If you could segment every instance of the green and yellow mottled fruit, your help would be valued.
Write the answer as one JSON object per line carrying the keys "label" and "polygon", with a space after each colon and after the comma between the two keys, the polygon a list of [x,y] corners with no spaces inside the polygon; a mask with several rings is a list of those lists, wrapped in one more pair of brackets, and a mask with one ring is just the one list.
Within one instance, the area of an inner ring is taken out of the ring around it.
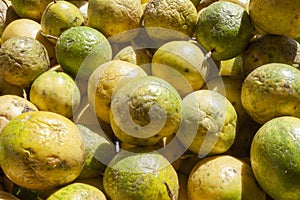
{"label": "green and yellow mottled fruit", "polygon": [[47,200],[55,200],[68,199],[73,200],[77,199],[84,200],[106,200],[106,196],[105,195],[102,191],[95,187],[88,184],[82,183],[73,183],[63,187],[54,193],[49,197],[48,196]]}
{"label": "green and yellow mottled fruit", "polygon": [[192,37],[194,33],[197,20],[197,11],[193,3],[189,0],[151,0],[146,6],[144,13],[144,26],[148,35],[155,40],[172,41],[170,40],[186,39]]}
{"label": "green and yellow mottled fruit", "polygon": [[184,97],[182,103],[182,120],[179,131],[177,133],[179,140],[192,152],[196,154],[200,157],[203,157],[209,154],[218,154],[226,152],[232,145],[234,141],[236,133],[237,114],[233,106],[226,97],[212,90],[199,90],[191,93]]}
{"label": "green and yellow mottled fruit", "polygon": [[171,135],[177,131],[181,120],[181,97],[173,86],[161,78],[153,76],[145,76],[130,81],[125,85],[119,89],[113,94],[111,102],[110,117],[111,126],[114,133],[122,142],[128,143],[133,145],[146,146],[153,145],[159,142],[164,137]]}
{"label": "green and yellow mottled fruit", "polygon": [[152,75],[159,77],[167,81],[172,84],[182,97],[193,91],[198,90],[204,85],[207,76],[209,72],[209,67],[205,67],[203,63],[205,62],[204,60],[205,56],[203,51],[196,45],[191,42],[187,41],[172,41],[166,43],[158,48],[154,54],[152,60],[152,65],[151,67]]}
{"label": "green and yellow mottled fruit", "polygon": [[300,26],[299,13],[300,1],[296,0],[251,0],[249,3],[249,13],[254,24],[258,31],[263,34],[268,33],[266,34],[283,35],[293,38],[300,37]]}
{"label": "green and yellow mottled fruit", "polygon": [[294,117],[284,116],[282,117],[275,118],[265,123],[257,132],[252,142],[250,158],[252,169],[257,181],[264,191],[270,195],[274,199],[294,200],[299,199],[300,189],[300,135],[299,131],[300,125],[300,119]]}
{"label": "green and yellow mottled fruit", "polygon": [[299,89],[300,85],[300,71],[294,67],[290,65],[279,63],[270,63],[261,66],[252,71],[245,79],[242,86],[241,97],[241,101],[244,108],[251,118],[260,124],[263,124],[269,120],[276,117],[289,115],[290,116],[300,117],[300,109],[299,105],[300,97]]}
{"label": "green and yellow mottled fruit", "polygon": [[176,172],[168,160],[158,153],[154,151],[148,151],[138,148],[134,148],[129,151],[122,150],[117,154],[109,164],[105,171],[103,182],[105,191],[108,196],[111,200],[117,200],[121,199],[126,200],[170,200],[167,188],[165,184],[167,184],[171,191],[175,200],[178,200],[179,186],[178,177]]}
{"label": "green and yellow mottled fruit", "polygon": [[1,47],[0,52],[0,76],[7,82],[13,85],[24,87],[28,87],[39,75],[48,70],[50,63],[47,51],[43,45],[37,40],[30,37],[24,36],[19,36],[8,39]]}
{"label": "green and yellow mottled fruit", "polygon": [[15,117],[23,113],[30,111],[37,111],[38,109],[35,105],[26,99],[16,95],[4,95],[0,96],[0,133],[7,123]]}
{"label": "green and yellow mottled fruit", "polygon": [[286,36],[280,35],[273,35],[267,34],[256,38],[250,42],[248,46],[242,54],[242,69],[244,78],[252,71],[256,68],[262,65],[270,63],[283,63],[291,65],[297,68],[300,68],[300,44],[295,40]]}
{"label": "green and yellow mottled fruit", "polygon": [[214,199],[223,200],[231,199],[242,200],[266,200],[266,193],[261,189],[257,183],[252,171],[251,166],[244,161],[231,156],[225,155],[219,155],[205,158],[197,163],[192,170],[189,176],[188,181],[188,185],[187,187],[189,200],[197,200],[201,199],[210,200],[216,200]]}
{"label": "green and yellow mottled fruit", "polygon": [[94,132],[87,127],[80,124],[76,124],[80,132],[84,142],[85,146],[86,156],[85,160],[84,167],[81,173],[77,178],[83,179],[84,178],[92,178],[101,175],[103,175],[106,167],[114,155],[114,145],[104,136],[99,133]]}
{"label": "green and yellow mottled fruit", "polygon": [[235,3],[224,1],[218,1],[220,2],[215,2],[204,8],[199,13],[196,29],[196,38],[199,43],[208,51],[212,52],[212,58],[216,60],[227,60],[237,56],[244,50],[250,41],[251,37],[252,37],[253,27],[251,19],[246,10],[241,6]]}
{"label": "green and yellow mottled fruit", "polygon": [[[61,33],[72,27],[80,26],[84,24],[84,20],[83,16],[78,7],[77,7],[73,4],[67,1],[59,0],[57,1],[53,1],[48,4],[43,13],[41,17],[41,21],[40,22],[42,31],[44,34],[56,37],[59,37]],[[56,43],[57,40],[55,40],[51,38],[46,38],[49,39],[52,43]]]}
{"label": "green and yellow mottled fruit", "polygon": [[63,72],[57,72],[53,70],[48,70],[35,79],[31,86],[29,96],[30,94],[30,101],[37,106],[39,110],[55,112],[68,118],[72,117],[74,112],[78,109],[80,102],[81,98],[79,89],[74,80],[67,74]]}
{"label": "green and yellow mottled fruit", "polygon": [[55,47],[56,51],[57,62],[59,63],[64,71],[73,77],[86,80],[96,68],[102,64],[111,60],[112,58],[112,50],[110,44],[104,35],[100,32],[93,28],[85,26],[78,26],[76,27],[72,27],[62,33],[58,39]]}
{"label": "green and yellow mottled fruit", "polygon": [[84,144],[78,129],[73,122],[61,115],[52,112],[40,111],[33,111],[24,113],[15,117],[5,126],[0,135],[0,162],[2,170],[8,178],[18,185],[29,189],[46,190],[62,186],[71,182],[77,178],[81,172],[83,168],[85,157],[85,151]]}

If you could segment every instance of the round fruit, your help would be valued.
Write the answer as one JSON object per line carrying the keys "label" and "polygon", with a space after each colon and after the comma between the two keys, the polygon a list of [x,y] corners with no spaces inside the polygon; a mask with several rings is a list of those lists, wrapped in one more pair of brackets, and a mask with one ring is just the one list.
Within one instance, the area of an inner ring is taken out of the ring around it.
{"label": "round fruit", "polygon": [[30,86],[33,81],[42,73],[49,69],[50,63],[48,55],[46,50],[44,46],[37,40],[30,37],[24,36],[18,36],[9,39],[1,46],[0,53],[0,73],[4,80],[10,84],[22,87],[26,87]]}
{"label": "round fruit", "polygon": [[1,39],[1,44],[3,45],[5,41],[13,37],[20,36],[24,36],[31,37],[38,40],[40,42],[44,45],[47,50],[48,55],[50,60],[50,64],[52,65],[56,64],[55,47],[55,45],[53,44],[41,34],[41,25],[37,22],[33,20],[24,18],[20,18],[22,19],[17,19],[8,24],[4,30]]}
{"label": "round fruit", "polygon": [[227,199],[250,200],[256,199],[257,200],[266,200],[266,193],[261,189],[257,183],[252,171],[250,165],[243,161],[228,155],[221,155],[219,156],[214,156],[205,158],[199,162],[195,165],[190,174],[188,180],[188,184],[187,188],[188,192],[189,200],[200,200],[198,199],[213,200],[218,199],[223,200]]}
{"label": "round fruit", "polygon": [[199,90],[191,93],[184,97],[182,103],[182,121],[177,135],[180,141],[192,152],[196,154],[200,157],[203,157],[209,154],[217,154],[226,152],[232,145],[234,141],[236,132],[237,115],[235,109],[227,98],[216,92],[209,90]]}
{"label": "round fruit", "polygon": [[17,15],[22,18],[27,18],[40,22],[40,21],[42,14],[49,3],[53,1],[54,0],[41,0],[43,1],[37,0],[32,0],[28,1],[20,0],[11,0],[12,6]]}
{"label": "round fruit", "polygon": [[103,175],[106,167],[113,157],[114,155],[114,148],[113,144],[109,141],[102,135],[98,133],[94,132],[88,128],[80,124],[76,124],[80,132],[84,142],[86,152],[86,156],[84,165],[83,169],[81,173],[77,178],[92,178],[101,175]]}
{"label": "round fruit", "polygon": [[148,34],[152,39],[165,40],[188,38],[192,37],[194,33],[197,20],[197,11],[193,3],[189,0],[151,0],[146,6],[144,13],[144,25]]}
{"label": "round fruit", "polygon": [[250,158],[253,172],[259,184],[262,188],[267,193],[274,199],[279,199],[292,200],[299,199],[300,189],[300,135],[299,131],[300,125],[300,119],[294,117],[285,116],[281,117],[275,118],[265,123],[258,131],[254,137],[251,147],[251,151]]}
{"label": "round fruit", "polygon": [[143,11],[142,6],[140,0],[125,0],[121,1],[117,0],[90,0],[88,7],[88,24],[89,26],[97,29],[112,41],[119,42],[126,42],[132,40],[136,36],[138,32],[136,29],[141,26],[141,20],[143,15]]}
{"label": "round fruit", "polygon": [[25,112],[32,111],[37,111],[38,109],[36,106],[26,99],[16,95],[2,95],[4,96],[0,96],[0,133],[5,126],[11,120],[15,117]]}
{"label": "round fruit", "polygon": [[3,31],[8,24],[15,20],[19,18],[18,16],[12,8],[10,0],[1,0],[0,3],[0,35],[1,41],[2,39],[1,34],[2,36]]}
{"label": "round fruit", "polygon": [[1,167],[5,174],[15,183],[20,186],[32,189],[43,190],[51,189],[57,187],[70,183],[80,174],[84,164],[85,156],[85,150],[83,142],[78,129],[74,123],[61,115],[55,113],[43,111],[33,111],[24,113],[15,117],[5,126],[0,135],[0,159]]}
{"label": "round fruit", "polygon": [[246,47],[250,41],[252,35],[253,29],[252,22],[249,15],[243,7],[237,4],[231,2],[222,1],[218,2],[215,2],[204,8],[199,13],[198,21],[196,28],[196,38],[199,43],[208,51],[212,52],[212,58],[216,60],[225,60],[230,59],[239,55]]}
{"label": "round fruit", "polygon": [[166,183],[172,192],[174,199],[178,199],[179,186],[177,173],[167,159],[156,152],[144,152],[146,151],[135,148],[130,151],[121,150],[112,160],[105,171],[103,181],[105,192],[111,200],[117,200],[121,199],[126,200],[154,200],[158,199],[163,200],[170,200],[169,194],[165,184]]}
{"label": "round fruit", "polygon": [[300,37],[300,26],[299,13],[300,1],[294,0],[251,0],[249,3],[249,13],[253,21],[256,28],[262,33],[272,34],[277,35],[284,35],[289,37],[294,38]]}
{"label": "round fruit", "polygon": [[89,200],[93,199],[102,200],[106,200],[106,198],[103,192],[97,188],[88,184],[82,183],[73,183],[63,187],[55,192],[49,197],[48,196],[47,200],[52,200],[71,199]]}
{"label": "round fruit", "polygon": [[224,60],[220,61],[219,71],[219,75],[222,76],[229,76],[240,79],[243,79],[242,72],[242,67],[243,61],[242,56],[241,54],[233,58],[226,60]]}
{"label": "round fruit", "polygon": [[128,82],[129,80],[141,77],[147,76],[143,69],[137,65],[124,61],[116,60],[112,60],[114,61],[107,62],[99,66],[92,74],[89,79],[88,84],[88,95],[89,103],[95,112],[100,121],[110,124],[109,114],[111,106],[111,102],[112,94],[119,88]]}
{"label": "round fruit", "polygon": [[159,77],[167,81],[172,84],[182,97],[193,91],[198,90],[204,85],[209,69],[203,65],[204,60],[205,56],[203,51],[197,46],[191,42],[187,41],[172,41],[166,43],[160,47],[158,49],[154,54],[152,60],[152,75]]}
{"label": "round fruit", "polygon": [[244,77],[245,77],[252,71],[256,68],[262,65],[275,62],[288,64],[298,68],[300,68],[300,44],[295,40],[286,36],[280,35],[273,35],[267,34],[256,38],[250,42],[248,46],[242,54],[242,69]]}
{"label": "round fruit", "polygon": [[243,83],[242,87],[241,96],[241,101],[244,108],[251,118],[260,124],[263,124],[269,120],[276,117],[287,115],[291,116],[300,117],[300,109],[299,105],[300,97],[299,91],[300,83],[300,71],[292,66],[290,65],[279,63],[270,63],[261,66],[252,71],[246,78]]}
{"label": "round fruit", "polygon": [[74,80],[70,76],[63,72],[57,72],[52,70],[48,70],[50,71],[45,72],[35,79],[31,86],[30,91],[30,101],[37,106],[39,110],[55,112],[68,118],[72,117],[74,112],[76,111],[79,106],[81,97],[79,89]]}
{"label": "round fruit", "polygon": [[[42,14],[40,23],[43,34],[50,35],[50,36],[59,37],[61,33],[70,28],[83,25],[84,21],[83,16],[78,8],[73,4],[67,1],[59,0],[57,1],[53,1],[49,3]],[[49,39],[52,43],[56,43],[57,40],[52,39],[50,38],[46,38]]]}
{"label": "round fruit", "polygon": [[72,27],[62,33],[58,39],[55,49],[56,49],[56,55],[58,63],[59,63],[64,71],[74,77],[78,76],[78,78],[87,79],[94,70],[100,65],[112,59],[112,50],[110,44],[103,34],[96,30],[90,27],[84,26],[78,26],[76,27]]}
{"label": "round fruit", "polygon": [[112,96],[110,114],[110,121],[112,129],[117,138],[126,143],[143,146],[153,145],[159,142],[163,137],[170,136],[178,130],[181,119],[181,98],[175,88],[163,79],[153,76],[144,76],[130,81],[125,85],[119,88]]}

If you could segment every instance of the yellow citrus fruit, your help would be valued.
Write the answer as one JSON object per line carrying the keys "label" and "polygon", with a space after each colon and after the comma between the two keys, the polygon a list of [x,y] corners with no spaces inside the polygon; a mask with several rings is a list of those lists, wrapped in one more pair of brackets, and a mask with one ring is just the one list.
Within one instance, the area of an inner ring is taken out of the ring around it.
{"label": "yellow citrus fruit", "polygon": [[20,36],[24,36],[31,37],[38,40],[40,42],[44,45],[47,50],[51,66],[52,66],[57,63],[56,62],[55,49],[55,45],[53,44],[41,34],[41,25],[37,22],[33,20],[24,18],[20,18],[22,19],[17,19],[13,21],[9,24],[7,26],[4,30],[1,39],[1,45],[3,45],[5,41],[13,37]]}
{"label": "yellow citrus fruit", "polygon": [[24,36],[19,36],[8,39],[2,46],[0,50],[0,75],[4,80],[13,85],[24,87],[29,87],[32,83],[39,75],[48,70],[50,63],[47,51],[43,45],[37,40],[30,37]]}
{"label": "yellow citrus fruit", "polygon": [[156,144],[163,138],[176,133],[179,127],[181,119],[181,97],[173,86],[166,81],[158,77],[152,76],[145,76],[130,80],[128,83],[121,87],[113,94],[110,107],[110,123],[113,131],[117,138],[118,138],[123,142],[140,146],[148,146]]}
{"label": "yellow citrus fruit", "polygon": [[192,37],[194,33],[197,20],[197,11],[193,3],[189,0],[151,0],[146,6],[144,13],[144,26],[148,34],[152,39],[165,40],[170,40],[177,39],[188,38]]}
{"label": "yellow citrus fruit", "polygon": [[188,184],[187,188],[189,200],[193,200],[206,199],[206,200],[225,199],[252,200],[254,199],[259,200],[266,200],[266,194],[258,185],[254,176],[250,165],[244,161],[231,156],[225,155],[219,155],[205,158],[197,163],[194,167],[189,176],[188,180]]}
{"label": "yellow citrus fruit", "polygon": [[233,106],[226,97],[212,90],[197,90],[184,97],[182,103],[182,120],[179,131],[177,133],[178,138],[190,151],[196,154],[200,157],[203,157],[209,154],[218,154],[226,152],[232,145],[234,141],[236,133],[237,114]]}
{"label": "yellow citrus fruit", "polygon": [[292,66],[287,64],[279,63],[270,63],[261,66],[252,71],[246,78],[243,83],[242,87],[241,96],[241,101],[244,108],[251,118],[260,124],[263,124],[269,120],[276,117],[289,115],[290,116],[300,117],[298,104],[300,97],[300,95],[298,91],[300,83],[300,71]]}
{"label": "yellow citrus fruit", "polygon": [[230,59],[239,55],[246,47],[250,41],[252,37],[253,27],[252,22],[250,17],[246,11],[243,7],[237,4],[231,2],[223,1],[218,1],[220,2],[215,2],[206,7],[199,12],[199,15],[196,28],[196,38],[199,43],[208,51],[212,51],[212,58],[216,60],[225,60]]}
{"label": "yellow citrus fruit", "polygon": [[254,25],[260,33],[264,34],[283,35],[293,38],[300,37],[300,26],[299,13],[300,1],[290,0],[271,0],[273,1],[265,0],[251,0],[249,4],[249,13],[253,21]]}
{"label": "yellow citrus fruit", "polygon": [[81,173],[84,164],[85,156],[85,148],[78,129],[74,123],[61,115],[52,112],[40,111],[35,111],[31,112],[27,112],[17,116],[10,121],[1,132],[0,149],[1,147],[0,159],[1,167],[5,174],[15,183],[20,186],[32,189],[43,190],[51,189],[62,186],[71,182]]}
{"label": "yellow citrus fruit", "polygon": [[147,75],[143,69],[137,65],[124,61],[118,60],[114,60],[105,63],[99,66],[91,75],[88,82],[88,95],[89,103],[99,119],[100,120],[108,124],[110,124],[109,114],[111,106],[111,100],[113,93],[130,80],[135,78],[147,76]]}
{"label": "yellow citrus fruit", "polygon": [[[84,21],[84,20],[83,16],[78,7],[77,7],[73,4],[67,1],[59,0],[57,1],[53,1],[48,4],[43,13],[41,17],[41,21],[40,22],[42,31],[44,34],[56,37],[59,37],[61,33],[68,29],[72,27],[79,26],[83,25]],[[53,43],[56,43],[57,40],[50,38],[46,38]]]}
{"label": "yellow citrus fruit", "polygon": [[295,117],[284,116],[275,118],[265,123],[254,136],[251,147],[250,158],[252,169],[256,179],[264,191],[270,195],[274,199],[283,199],[290,200],[299,199],[300,189],[300,135],[299,131],[300,125],[300,119]]}
{"label": "yellow citrus fruit", "polygon": [[137,28],[141,27],[141,22],[143,11],[142,7],[141,0],[125,0],[121,1],[117,0],[109,0],[111,1],[103,0],[90,0],[88,7],[88,26],[98,29],[102,33],[108,38],[113,41],[118,42],[127,42],[133,39],[138,33]]}
{"label": "yellow citrus fruit", "polygon": [[226,60],[221,60],[220,62],[219,71],[219,75],[222,76],[229,76],[240,79],[243,79],[243,69],[242,67],[243,63],[242,54],[239,55],[233,58]]}

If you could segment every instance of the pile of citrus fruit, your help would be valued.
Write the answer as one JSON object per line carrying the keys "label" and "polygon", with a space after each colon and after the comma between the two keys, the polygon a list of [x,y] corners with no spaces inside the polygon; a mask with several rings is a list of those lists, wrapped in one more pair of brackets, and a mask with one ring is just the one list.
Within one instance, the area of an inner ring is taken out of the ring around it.
{"label": "pile of citrus fruit", "polygon": [[0,199],[43,200],[74,199],[101,200],[254,200],[300,200],[300,0],[53,0],[0,0]]}

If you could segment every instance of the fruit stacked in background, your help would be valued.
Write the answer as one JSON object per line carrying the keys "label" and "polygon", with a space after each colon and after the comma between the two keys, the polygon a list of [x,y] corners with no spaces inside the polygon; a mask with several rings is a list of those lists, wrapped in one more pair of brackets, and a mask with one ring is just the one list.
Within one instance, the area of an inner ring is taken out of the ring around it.
{"label": "fruit stacked in background", "polygon": [[0,5],[0,96],[1,104],[0,165],[3,172],[5,191],[21,199],[72,199],[77,198],[88,199],[211,199],[300,199],[300,161],[298,101],[300,50],[299,40],[300,36],[299,0],[149,0],[41,1],[1,0]]}

